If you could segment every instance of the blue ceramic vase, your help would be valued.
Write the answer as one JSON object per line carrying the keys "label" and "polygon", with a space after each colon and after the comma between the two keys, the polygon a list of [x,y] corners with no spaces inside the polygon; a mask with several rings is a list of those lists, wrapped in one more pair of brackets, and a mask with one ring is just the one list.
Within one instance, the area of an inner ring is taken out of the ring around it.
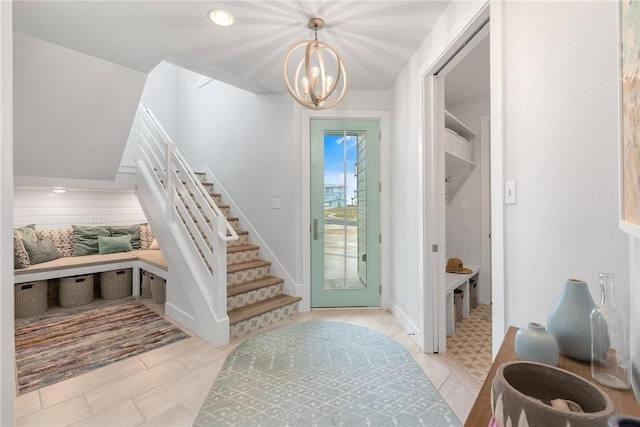
{"label": "blue ceramic vase", "polygon": [[561,354],[578,360],[591,362],[591,326],[590,317],[595,304],[586,282],[575,279],[568,279],[561,294],[549,315],[547,323],[547,328],[555,337],[558,343]]}
{"label": "blue ceramic vase", "polygon": [[525,327],[518,330],[515,337],[515,349],[518,359],[522,361],[529,361],[542,363],[553,366],[557,366],[559,361],[559,347],[556,339],[553,334],[547,331],[544,326],[539,323],[531,322]]}

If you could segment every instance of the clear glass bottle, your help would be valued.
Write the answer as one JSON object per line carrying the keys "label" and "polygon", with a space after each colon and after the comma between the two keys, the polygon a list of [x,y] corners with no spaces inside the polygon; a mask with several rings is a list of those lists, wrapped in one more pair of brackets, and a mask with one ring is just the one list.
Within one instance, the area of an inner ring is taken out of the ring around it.
{"label": "clear glass bottle", "polygon": [[624,390],[630,388],[630,360],[628,335],[626,319],[621,310],[616,307],[614,297],[615,279],[614,275],[603,272],[600,276],[601,300],[591,313],[591,348],[592,352],[591,363],[591,370],[593,379],[603,385],[611,388]]}

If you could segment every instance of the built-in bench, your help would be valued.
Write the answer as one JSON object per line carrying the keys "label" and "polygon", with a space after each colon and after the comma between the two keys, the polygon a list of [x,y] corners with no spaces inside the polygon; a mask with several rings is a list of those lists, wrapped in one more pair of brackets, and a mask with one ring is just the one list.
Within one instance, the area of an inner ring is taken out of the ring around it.
{"label": "built-in bench", "polygon": [[64,257],[38,264],[32,265],[26,268],[14,270],[14,284],[81,275],[131,268],[133,272],[132,277],[132,292],[134,296],[140,295],[140,268],[165,279],[167,278],[167,265],[161,250],[140,249],[131,251],[108,254],[99,254],[71,257]]}
{"label": "built-in bench", "polygon": [[457,288],[463,291],[462,306],[462,316],[466,318],[469,316],[470,310],[470,279],[478,276],[480,268],[476,266],[464,266],[472,272],[467,274],[449,273],[445,273],[446,277],[446,301],[446,331],[447,335],[451,335],[455,333],[455,317],[454,292]]}
{"label": "built-in bench", "polygon": [[[139,238],[141,248],[123,252],[96,254],[73,256],[73,229],[53,230],[34,230],[38,239],[50,238],[62,256],[52,260],[29,265],[25,268],[14,268],[14,284],[76,276],[132,268],[132,295],[140,295],[140,269],[145,270],[166,280],[167,276],[167,264],[161,251],[157,249],[150,249],[154,236],[149,226],[143,223],[136,232],[136,239]],[[21,248],[15,248],[16,243],[14,238],[14,248],[18,253]],[[122,227],[118,232],[122,233]]]}

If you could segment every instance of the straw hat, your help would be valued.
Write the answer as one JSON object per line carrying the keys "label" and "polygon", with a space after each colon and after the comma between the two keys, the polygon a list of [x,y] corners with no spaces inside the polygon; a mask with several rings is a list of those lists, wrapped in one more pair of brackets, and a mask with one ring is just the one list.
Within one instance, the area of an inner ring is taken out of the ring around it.
{"label": "straw hat", "polygon": [[463,267],[463,261],[458,258],[451,258],[447,261],[446,272],[452,273],[463,274],[468,274],[472,273],[472,270]]}

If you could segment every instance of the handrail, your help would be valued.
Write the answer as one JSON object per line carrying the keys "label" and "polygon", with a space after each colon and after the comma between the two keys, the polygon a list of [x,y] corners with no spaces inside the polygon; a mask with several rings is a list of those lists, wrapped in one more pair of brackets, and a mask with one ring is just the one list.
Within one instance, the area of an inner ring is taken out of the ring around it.
{"label": "handrail", "polygon": [[[170,138],[153,113],[140,104],[138,110],[144,123],[148,125],[146,118],[148,118],[150,123],[158,133],[167,149],[165,152],[165,159],[169,159],[174,158],[180,164],[181,168],[187,176],[180,176],[181,179],[189,178],[191,184],[195,185],[199,193],[203,197],[198,200],[207,205],[215,213],[214,217],[225,217],[219,208],[211,198],[209,194],[204,187],[191,168],[187,164],[183,156],[175,146]],[[226,232],[218,232],[219,238],[225,241],[233,241],[238,240],[239,236],[233,227],[226,220]],[[157,144],[157,140],[153,141]]]}

